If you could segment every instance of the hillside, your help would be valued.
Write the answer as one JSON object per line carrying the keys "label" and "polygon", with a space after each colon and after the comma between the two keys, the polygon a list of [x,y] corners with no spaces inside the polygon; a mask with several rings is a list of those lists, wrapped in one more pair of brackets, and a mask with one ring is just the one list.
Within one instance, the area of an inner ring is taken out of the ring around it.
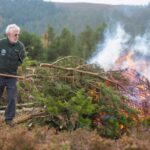
{"label": "hillside", "polygon": [[102,22],[106,22],[108,25],[113,26],[118,22],[122,22],[124,24],[127,31],[134,35],[145,32],[150,25],[149,23],[150,21],[150,6],[140,6],[142,7],[136,6],[117,6],[97,4],[79,3],[73,4],[63,3],[59,3],[45,2],[41,0],[0,0],[0,33],[3,34],[6,25],[10,23],[17,23],[25,30],[40,34],[44,32],[48,25],[52,26],[58,34],[64,27],[70,28],[69,29],[76,34],[80,33],[84,28],[88,25],[94,28],[98,26]]}

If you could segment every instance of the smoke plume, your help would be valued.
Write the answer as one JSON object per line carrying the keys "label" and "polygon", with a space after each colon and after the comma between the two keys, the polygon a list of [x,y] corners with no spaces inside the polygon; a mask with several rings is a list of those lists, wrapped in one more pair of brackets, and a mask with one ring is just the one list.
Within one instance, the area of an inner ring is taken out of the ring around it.
{"label": "smoke plume", "polygon": [[127,33],[125,31],[122,25],[118,24],[113,32],[109,28],[105,33],[105,38],[103,43],[98,43],[96,50],[96,51],[93,55],[88,61],[88,63],[96,64],[103,68],[105,71],[112,70],[130,68],[134,69],[142,75],[150,79],[150,39],[148,34],[138,35],[137,36],[133,38]]}

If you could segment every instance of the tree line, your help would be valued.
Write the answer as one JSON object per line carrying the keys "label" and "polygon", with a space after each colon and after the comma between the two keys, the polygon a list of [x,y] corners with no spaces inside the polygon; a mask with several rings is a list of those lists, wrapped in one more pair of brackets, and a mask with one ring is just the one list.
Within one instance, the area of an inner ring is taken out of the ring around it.
{"label": "tree line", "polygon": [[40,35],[45,31],[48,25],[52,26],[54,29],[54,31],[60,34],[63,28],[66,27],[72,32],[76,35],[83,31],[86,26],[88,25],[93,28],[96,28],[100,22],[105,22],[112,27],[116,25],[115,24],[119,22],[123,24],[127,32],[134,36],[138,34],[149,31],[150,13],[150,5],[146,6],[133,6],[119,5],[119,6],[99,4],[77,3],[75,4],[69,3],[60,3],[46,2],[42,0],[0,0],[0,34],[2,34],[6,26],[11,23],[16,23],[24,29],[30,32],[33,32]]}
{"label": "tree line", "polygon": [[99,26],[94,29],[88,25],[78,36],[74,34],[67,28],[63,28],[63,29],[60,34],[56,34],[54,31],[53,27],[49,26],[47,28],[45,32],[41,35],[40,36],[34,33],[33,33],[23,30],[20,36],[20,40],[24,43],[27,53],[27,55],[30,59],[39,61],[50,62],[55,60],[60,57],[68,56],[69,55],[81,57],[85,59],[89,58],[94,51],[95,51],[97,43],[103,40],[103,33],[106,27],[106,23],[101,23]]}

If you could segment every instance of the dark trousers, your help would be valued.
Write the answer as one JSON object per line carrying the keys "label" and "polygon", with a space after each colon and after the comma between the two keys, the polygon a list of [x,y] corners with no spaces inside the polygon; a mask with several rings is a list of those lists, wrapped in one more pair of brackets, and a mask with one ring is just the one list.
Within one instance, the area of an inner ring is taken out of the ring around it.
{"label": "dark trousers", "polygon": [[0,98],[2,97],[5,87],[6,87],[8,99],[6,100],[8,100],[7,105],[7,107],[5,111],[5,121],[10,120],[12,120],[15,116],[16,106],[17,90],[16,84],[17,80],[16,78],[12,78],[6,77],[7,78],[3,77],[0,77]]}

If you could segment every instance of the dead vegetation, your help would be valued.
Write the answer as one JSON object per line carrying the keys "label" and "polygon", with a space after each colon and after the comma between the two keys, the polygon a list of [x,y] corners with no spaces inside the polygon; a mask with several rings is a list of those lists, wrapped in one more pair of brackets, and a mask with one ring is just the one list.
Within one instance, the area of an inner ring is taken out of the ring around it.
{"label": "dead vegetation", "polygon": [[116,140],[112,140],[100,137],[95,131],[88,131],[83,129],[79,129],[75,131],[71,132],[63,131],[65,132],[55,132],[57,131],[53,128],[49,128],[48,126],[35,126],[31,129],[32,128],[28,129],[26,125],[18,125],[13,128],[8,128],[10,127],[5,126],[5,128],[0,128],[0,144],[1,150],[105,150],[149,150],[149,145],[150,141],[149,137],[150,135],[150,131],[140,131],[136,129],[133,130],[130,134],[131,135],[125,135],[120,138],[121,139]]}

